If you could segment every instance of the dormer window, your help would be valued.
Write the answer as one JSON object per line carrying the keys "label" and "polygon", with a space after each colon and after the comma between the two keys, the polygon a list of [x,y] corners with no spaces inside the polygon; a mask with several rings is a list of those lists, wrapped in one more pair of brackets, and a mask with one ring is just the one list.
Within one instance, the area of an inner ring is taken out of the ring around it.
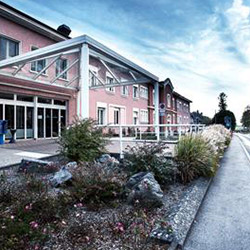
{"label": "dormer window", "polygon": [[171,95],[169,94],[167,94],[167,107],[170,108],[171,106]]}

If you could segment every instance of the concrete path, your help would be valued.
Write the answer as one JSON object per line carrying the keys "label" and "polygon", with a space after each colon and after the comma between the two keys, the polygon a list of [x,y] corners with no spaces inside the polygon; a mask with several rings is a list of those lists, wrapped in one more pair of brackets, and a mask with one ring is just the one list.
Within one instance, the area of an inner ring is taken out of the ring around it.
{"label": "concrete path", "polygon": [[58,149],[58,145],[55,141],[55,140],[50,139],[48,140],[32,140],[20,141],[14,144],[8,144],[0,145],[0,168],[6,166],[20,163],[23,158],[33,158],[37,159],[57,154]]}
{"label": "concrete path", "polygon": [[242,147],[239,137],[234,135],[233,139],[221,163],[221,166],[216,176],[213,181],[201,208],[184,247],[185,250],[250,250],[250,163]]}

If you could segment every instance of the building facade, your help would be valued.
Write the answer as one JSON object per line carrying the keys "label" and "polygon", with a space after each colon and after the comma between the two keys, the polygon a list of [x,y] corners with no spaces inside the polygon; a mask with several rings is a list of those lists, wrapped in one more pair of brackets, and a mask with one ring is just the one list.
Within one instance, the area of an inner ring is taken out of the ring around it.
{"label": "building facade", "polygon": [[[0,119],[8,120],[8,129],[16,129],[16,138],[20,139],[57,137],[65,125],[71,124],[76,117],[90,117],[96,120],[100,125],[115,124],[159,124],[158,106],[160,102],[166,102],[166,116],[160,118],[162,123],[177,123],[188,122],[190,101],[173,91],[173,86],[169,84],[159,83],[159,78],[91,38],[85,35],[72,39],[62,30],[56,30],[17,10],[1,2],[0,4]],[[185,103],[185,109],[179,107]],[[5,137],[10,138],[10,132]]]}

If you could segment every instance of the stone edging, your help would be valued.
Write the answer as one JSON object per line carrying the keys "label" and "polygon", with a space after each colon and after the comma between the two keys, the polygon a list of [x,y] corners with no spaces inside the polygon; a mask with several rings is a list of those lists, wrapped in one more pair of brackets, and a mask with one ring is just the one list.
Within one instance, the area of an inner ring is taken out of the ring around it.
{"label": "stone edging", "polygon": [[171,243],[169,249],[171,250],[182,249],[192,226],[195,220],[197,214],[201,206],[209,188],[214,177],[208,178],[210,179],[204,178],[200,178],[196,180],[190,185],[181,199],[178,203],[173,206],[171,210],[165,218],[166,222],[170,223],[173,229],[173,235],[169,235],[164,229],[156,228],[151,232],[151,238],[158,240],[165,243]]}

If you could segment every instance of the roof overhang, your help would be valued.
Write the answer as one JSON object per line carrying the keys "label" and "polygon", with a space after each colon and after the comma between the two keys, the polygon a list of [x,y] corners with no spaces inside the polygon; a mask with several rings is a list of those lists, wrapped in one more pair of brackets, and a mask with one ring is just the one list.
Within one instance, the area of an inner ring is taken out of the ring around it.
{"label": "roof overhang", "polygon": [[57,55],[68,50],[72,50],[77,49],[80,51],[80,47],[84,44],[88,44],[90,51],[90,56],[92,53],[96,56],[101,55],[99,56],[105,57],[110,60],[136,72],[146,77],[153,82],[158,82],[159,78],[143,68],[122,56],[116,52],[110,49],[104,45],[90,37],[86,35],[83,35],[78,37],[60,42],[23,54],[7,59],[0,61],[0,69],[8,67],[21,65],[32,61]]}

